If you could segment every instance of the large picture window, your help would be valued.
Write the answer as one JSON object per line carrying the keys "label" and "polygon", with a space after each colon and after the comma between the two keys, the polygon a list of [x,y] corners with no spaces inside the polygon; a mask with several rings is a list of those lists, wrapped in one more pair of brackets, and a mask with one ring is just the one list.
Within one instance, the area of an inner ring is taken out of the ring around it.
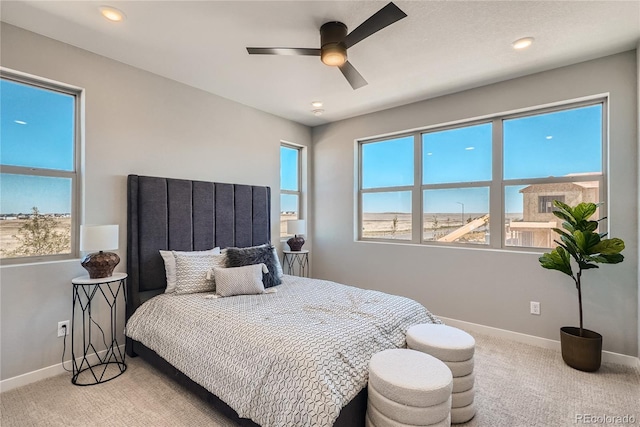
{"label": "large picture window", "polygon": [[77,152],[80,124],[78,119],[79,91],[47,82],[24,77],[3,71],[0,80],[1,101],[0,158],[2,172],[0,176],[0,234],[1,242],[0,257],[4,263],[33,261],[72,257],[77,255],[76,239],[77,173]]}
{"label": "large picture window", "polygon": [[495,248],[513,247],[546,248],[552,247],[557,236],[552,229],[562,226],[553,214],[553,201],[557,200],[573,205],[583,202],[598,202],[604,198],[605,100],[596,100],[514,114],[501,115],[478,122],[461,123],[454,126],[434,127],[399,136],[359,142],[359,240],[405,240],[412,243],[474,245]]}
{"label": "large picture window", "polygon": [[287,221],[290,220],[302,219],[300,215],[301,199],[301,148],[283,144],[280,148],[280,204],[281,208],[280,219],[280,234],[282,238],[288,236],[287,229]]}

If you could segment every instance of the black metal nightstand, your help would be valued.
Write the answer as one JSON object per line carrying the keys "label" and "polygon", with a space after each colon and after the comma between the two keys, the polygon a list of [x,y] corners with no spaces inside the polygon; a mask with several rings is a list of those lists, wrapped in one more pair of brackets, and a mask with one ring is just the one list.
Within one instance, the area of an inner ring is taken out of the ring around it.
{"label": "black metal nightstand", "polygon": [[285,268],[286,266],[285,272],[286,274],[295,275],[302,277],[309,277],[309,250],[293,251],[288,251],[286,250],[282,252],[284,253],[283,262]]}
{"label": "black metal nightstand", "polygon": [[[110,380],[124,373],[126,369],[124,349],[118,343],[115,331],[124,330],[124,324],[119,330],[117,321],[118,317],[117,303],[120,295],[126,304],[125,282],[127,277],[126,273],[115,273],[110,277],[95,279],[91,279],[87,276],[78,277],[72,280],[73,288],[73,308],[71,326],[72,356],[72,384],[84,386],[99,384]],[[76,360],[75,351],[75,333],[76,313],[77,309],[82,322],[82,356],[80,361]],[[92,316],[92,309],[96,314],[106,305],[110,311],[110,324],[100,326]],[[95,345],[99,347],[104,346],[106,350],[98,351]]]}

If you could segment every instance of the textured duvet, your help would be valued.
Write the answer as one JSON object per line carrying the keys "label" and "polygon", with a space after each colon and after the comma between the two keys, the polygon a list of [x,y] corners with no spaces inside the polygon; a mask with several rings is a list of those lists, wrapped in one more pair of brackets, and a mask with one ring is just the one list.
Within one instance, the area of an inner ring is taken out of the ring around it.
{"label": "textured duvet", "polygon": [[367,368],[370,357],[382,349],[404,347],[406,329],[415,323],[441,323],[420,304],[410,299],[314,279],[285,276],[276,293],[212,299],[205,293],[181,295],[163,294],[148,301],[138,308],[126,325],[126,334],[153,350],[178,369],[231,406],[241,417],[249,418],[264,427],[289,426],[331,426],[339,415],[340,410],[366,386],[368,377]]}

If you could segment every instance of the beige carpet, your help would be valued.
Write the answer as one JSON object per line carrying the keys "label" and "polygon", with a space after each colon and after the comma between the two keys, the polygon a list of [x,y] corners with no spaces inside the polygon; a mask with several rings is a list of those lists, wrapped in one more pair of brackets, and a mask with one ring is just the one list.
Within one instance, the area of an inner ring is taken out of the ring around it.
{"label": "beige carpet", "polygon": [[[635,417],[635,424],[640,425],[640,373],[638,369],[607,363],[596,373],[586,373],[574,370],[564,365],[558,352],[474,333],[477,341],[475,358],[477,416],[461,427],[534,427],[576,426],[576,415],[597,417],[629,415]],[[0,394],[0,426],[5,427],[52,426],[232,426],[236,425],[214,411],[204,402],[196,398],[138,358],[128,358],[128,370],[117,379],[101,385],[82,387],[71,385],[70,374],[58,376]],[[625,425],[610,422],[606,425]],[[591,421],[592,425],[605,425]]]}

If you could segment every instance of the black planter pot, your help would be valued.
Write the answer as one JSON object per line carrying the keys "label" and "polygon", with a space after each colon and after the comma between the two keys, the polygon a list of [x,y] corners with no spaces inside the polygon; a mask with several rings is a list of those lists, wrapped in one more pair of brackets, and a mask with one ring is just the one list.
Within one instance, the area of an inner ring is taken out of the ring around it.
{"label": "black planter pot", "polygon": [[560,336],[562,356],[565,363],[575,369],[588,372],[593,372],[598,370],[601,364],[602,344],[602,336],[594,331],[583,329],[583,337],[580,336],[580,328],[576,327],[568,327],[566,326],[561,328]]}

